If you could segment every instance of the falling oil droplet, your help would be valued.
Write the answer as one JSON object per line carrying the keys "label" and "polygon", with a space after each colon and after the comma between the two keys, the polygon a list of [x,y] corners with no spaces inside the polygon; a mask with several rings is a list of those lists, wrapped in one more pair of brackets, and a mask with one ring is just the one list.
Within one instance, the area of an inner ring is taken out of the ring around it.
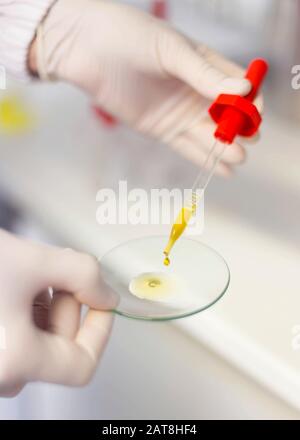
{"label": "falling oil droplet", "polygon": [[164,264],[165,266],[169,266],[170,265],[170,261],[169,257],[166,256],[164,260]]}

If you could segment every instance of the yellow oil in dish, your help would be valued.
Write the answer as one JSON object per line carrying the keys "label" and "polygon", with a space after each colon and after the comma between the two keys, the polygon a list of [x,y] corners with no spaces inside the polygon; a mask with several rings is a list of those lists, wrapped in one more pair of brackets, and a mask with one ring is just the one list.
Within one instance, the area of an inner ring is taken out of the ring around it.
{"label": "yellow oil in dish", "polygon": [[170,266],[170,260],[169,255],[173,247],[177,241],[181,236],[185,230],[196,211],[197,203],[197,196],[194,192],[192,195],[192,202],[181,209],[175,222],[172,227],[168,243],[164,251],[164,266]]}
{"label": "yellow oil in dish", "polygon": [[182,284],[180,280],[173,275],[164,273],[157,272],[149,273],[151,272],[141,274],[131,280],[129,287],[129,291],[135,296],[141,299],[154,301],[165,302],[169,299],[179,294],[182,290]]}

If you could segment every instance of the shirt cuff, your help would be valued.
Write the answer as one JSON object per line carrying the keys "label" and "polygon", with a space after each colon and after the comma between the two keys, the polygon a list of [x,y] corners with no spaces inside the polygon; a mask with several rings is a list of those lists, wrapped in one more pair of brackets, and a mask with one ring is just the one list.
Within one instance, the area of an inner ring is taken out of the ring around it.
{"label": "shirt cuff", "polygon": [[31,76],[28,70],[28,49],[35,35],[37,27],[47,13],[51,5],[57,0],[0,0],[0,26],[1,30],[0,37],[0,64],[5,68],[7,73],[20,80],[29,80]]}

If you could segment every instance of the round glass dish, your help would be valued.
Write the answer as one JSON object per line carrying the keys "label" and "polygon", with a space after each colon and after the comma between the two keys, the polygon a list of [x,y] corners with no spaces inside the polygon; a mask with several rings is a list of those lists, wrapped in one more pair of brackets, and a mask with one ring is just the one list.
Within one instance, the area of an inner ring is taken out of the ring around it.
{"label": "round glass dish", "polygon": [[167,267],[163,264],[163,250],[168,237],[164,236],[155,236],[130,241],[122,244],[111,250],[100,259],[102,272],[105,280],[119,295],[119,302],[114,311],[118,314],[135,319],[158,321],[178,319],[198,313],[212,306],[225,294],[230,282],[230,273],[227,263],[216,251],[196,240],[185,238],[181,238],[176,244],[172,253],[171,265]]}

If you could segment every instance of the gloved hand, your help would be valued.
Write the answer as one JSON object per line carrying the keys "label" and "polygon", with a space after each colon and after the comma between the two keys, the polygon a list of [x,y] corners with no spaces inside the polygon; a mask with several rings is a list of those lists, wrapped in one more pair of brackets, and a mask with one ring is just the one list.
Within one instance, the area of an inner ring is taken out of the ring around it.
{"label": "gloved hand", "polygon": [[[43,79],[64,80],[72,83],[90,94],[96,103],[137,130],[168,144],[184,156],[198,164],[202,165],[213,140],[215,125],[208,116],[200,114],[206,110],[210,100],[214,99],[220,92],[244,95],[250,91],[250,83],[242,77],[244,73],[243,69],[225,59],[215,52],[202,45],[198,45],[175,30],[166,23],[129,6],[101,0],[57,0],[39,28],[37,39],[30,54],[30,65]],[[224,175],[230,174],[232,166],[243,161],[245,157],[245,149],[236,142],[227,149],[217,171]]]}
{"label": "gloved hand", "polygon": [[[102,281],[98,264],[92,257],[67,249],[62,249],[33,243],[26,241],[0,230],[0,351],[0,396],[12,396],[17,394],[28,381],[43,381],[75,386],[83,385],[90,379],[97,365],[98,360],[102,353],[109,335],[112,323],[112,315],[109,311],[116,303],[116,296]],[[80,324],[80,312],[82,303],[90,307],[81,326]],[[47,290],[50,285],[54,290],[52,299]]]}

